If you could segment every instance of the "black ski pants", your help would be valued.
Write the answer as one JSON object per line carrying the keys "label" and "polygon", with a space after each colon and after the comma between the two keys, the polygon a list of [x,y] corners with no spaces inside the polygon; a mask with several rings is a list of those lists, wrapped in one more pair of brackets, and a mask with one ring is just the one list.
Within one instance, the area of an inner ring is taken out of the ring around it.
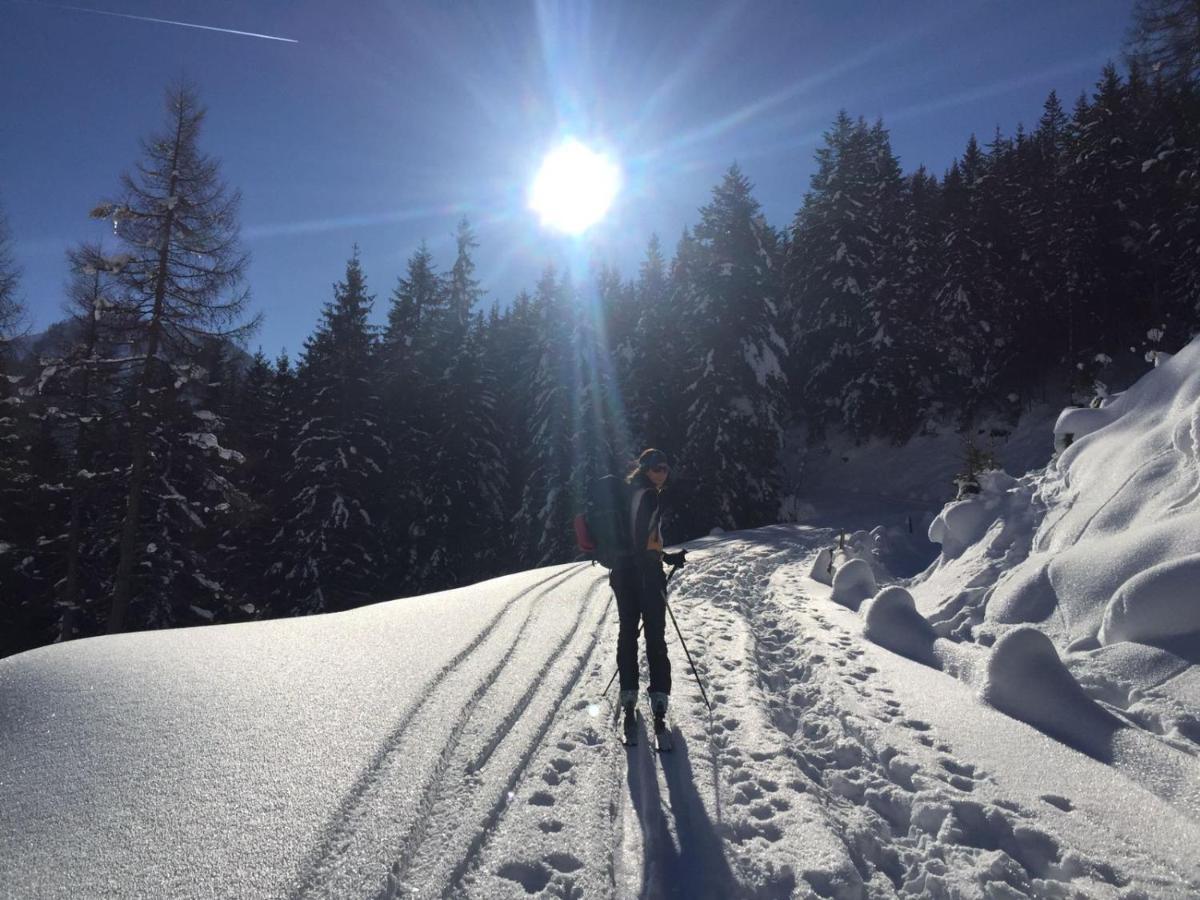
{"label": "black ski pants", "polygon": [[610,572],[610,583],[616,598],[620,622],[617,655],[620,689],[637,691],[639,682],[638,647],[639,618],[643,623],[650,676],[649,692],[671,693],[671,671],[665,639],[666,605],[666,577],[657,553],[649,553],[644,556],[619,565]]}

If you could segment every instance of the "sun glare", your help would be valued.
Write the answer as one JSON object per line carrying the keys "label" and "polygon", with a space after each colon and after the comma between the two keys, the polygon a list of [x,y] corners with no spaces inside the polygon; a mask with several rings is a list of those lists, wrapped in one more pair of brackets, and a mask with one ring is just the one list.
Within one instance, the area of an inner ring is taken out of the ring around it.
{"label": "sun glare", "polygon": [[620,170],[615,162],[572,138],[558,146],[546,156],[530,190],[530,207],[539,214],[543,225],[573,235],[579,235],[600,220],[610,208],[620,186]]}

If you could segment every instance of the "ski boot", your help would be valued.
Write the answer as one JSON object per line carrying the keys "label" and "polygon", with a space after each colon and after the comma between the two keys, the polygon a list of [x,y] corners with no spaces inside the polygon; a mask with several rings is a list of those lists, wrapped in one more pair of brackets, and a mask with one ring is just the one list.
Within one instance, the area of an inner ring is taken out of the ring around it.
{"label": "ski boot", "polygon": [[636,746],[637,742],[636,702],[637,696],[637,690],[621,690],[620,703],[623,710],[623,743],[627,746]]}
{"label": "ski boot", "polygon": [[672,749],[672,738],[666,722],[666,716],[669,700],[669,695],[661,692],[653,692],[649,695],[653,718],[656,749],[664,752]]}

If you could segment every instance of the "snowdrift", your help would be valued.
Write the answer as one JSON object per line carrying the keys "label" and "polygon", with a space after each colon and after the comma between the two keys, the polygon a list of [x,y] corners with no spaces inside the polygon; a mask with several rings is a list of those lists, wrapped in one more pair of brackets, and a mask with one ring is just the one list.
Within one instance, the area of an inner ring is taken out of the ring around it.
{"label": "snowdrift", "polygon": [[[909,583],[916,607],[944,645],[937,658],[962,657],[963,645],[996,646],[990,667],[967,666],[983,697],[1052,733],[1055,719],[1091,722],[1085,729],[1062,725],[1088,753],[1107,753],[1106,742],[1083,737],[1104,731],[1096,722],[1139,727],[1166,739],[1166,744],[1194,757],[1200,740],[1200,436],[1200,343],[1198,339],[1100,408],[1068,409],[1056,420],[1055,435],[1060,451],[1047,467],[1016,479],[1000,471],[983,474],[980,494],[946,505],[930,526],[929,537],[943,548],[933,566]],[[1058,689],[1058,711],[1044,709],[1049,684],[1064,685],[1048,655],[1081,690]],[[1028,680],[1030,670],[1048,673],[1036,685]]]}

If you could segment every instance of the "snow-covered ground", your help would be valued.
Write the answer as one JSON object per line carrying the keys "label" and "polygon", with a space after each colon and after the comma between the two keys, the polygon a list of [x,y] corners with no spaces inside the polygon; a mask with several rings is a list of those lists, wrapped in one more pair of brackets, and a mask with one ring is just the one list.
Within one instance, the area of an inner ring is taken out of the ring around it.
{"label": "snow-covered ground", "polygon": [[833,540],[830,531],[783,526],[703,541],[672,585],[672,604],[715,709],[711,718],[674,640],[676,751],[656,759],[646,744],[628,751],[616,740],[603,694],[615,653],[616,613],[600,569],[574,565],[526,573],[462,590],[309,619],[101,638],[39,650],[0,662],[0,895],[7,897],[556,897],[1023,896],[1183,896],[1200,888],[1195,807],[1173,803],[1108,766],[984,705],[959,680],[864,641],[861,619],[806,576],[813,553]]}
{"label": "snow-covered ground", "polygon": [[1020,478],[989,474],[978,497],[948,506],[927,525],[943,552],[923,574],[894,584],[926,552],[906,504],[914,496],[823,498],[802,523],[696,541],[671,587],[671,603],[713,707],[710,715],[672,629],[674,753],[662,756],[618,742],[607,685],[615,664],[616,614],[603,569],[576,564],[522,573],[464,589],[306,619],[105,637],[35,651],[0,661],[0,897],[374,897],[1101,897],[1190,897],[1200,894],[1200,668],[1195,570],[1200,516],[1200,344],[1160,367],[1086,423],[1091,430],[1046,469]]}

